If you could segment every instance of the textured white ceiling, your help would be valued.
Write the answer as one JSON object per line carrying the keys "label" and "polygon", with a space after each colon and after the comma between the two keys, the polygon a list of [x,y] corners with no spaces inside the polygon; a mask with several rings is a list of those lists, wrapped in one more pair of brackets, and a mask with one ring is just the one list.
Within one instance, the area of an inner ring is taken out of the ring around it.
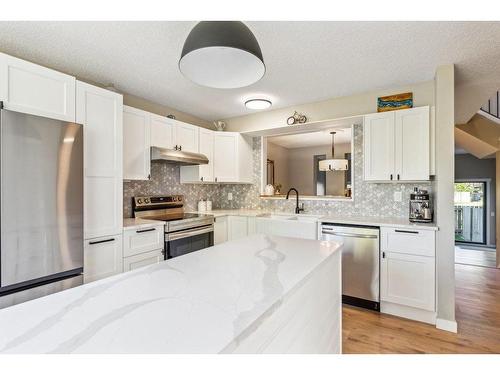
{"label": "textured white ceiling", "polygon": [[[318,146],[331,145],[332,137],[329,130],[325,130],[325,131],[277,136],[269,137],[267,141],[289,149],[292,148],[296,148]],[[337,128],[333,130],[336,132],[335,137],[335,144],[351,143],[352,137],[352,128],[340,129]]]}
{"label": "textured white ceiling", "polygon": [[240,89],[222,90],[200,87],[185,79],[179,71],[177,64],[184,40],[195,22],[0,22],[0,50],[77,76],[83,79],[105,84],[112,83],[119,90],[190,113],[208,120],[232,117],[252,113],[243,106],[244,100],[259,94],[272,99],[275,108],[283,107],[433,79],[436,66],[449,63],[457,63],[457,83],[465,87],[479,76],[488,81],[488,72],[500,72],[500,22],[254,22],[246,22],[260,43],[267,68],[265,77],[254,85]]}

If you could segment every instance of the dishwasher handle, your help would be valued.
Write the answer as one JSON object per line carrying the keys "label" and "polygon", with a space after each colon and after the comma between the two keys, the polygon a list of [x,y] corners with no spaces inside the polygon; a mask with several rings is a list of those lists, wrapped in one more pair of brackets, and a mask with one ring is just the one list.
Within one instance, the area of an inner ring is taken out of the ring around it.
{"label": "dishwasher handle", "polygon": [[327,234],[334,235],[342,237],[351,237],[355,238],[372,239],[377,239],[378,235],[357,234],[350,233],[338,232],[330,231],[323,229],[322,232],[323,234]]}

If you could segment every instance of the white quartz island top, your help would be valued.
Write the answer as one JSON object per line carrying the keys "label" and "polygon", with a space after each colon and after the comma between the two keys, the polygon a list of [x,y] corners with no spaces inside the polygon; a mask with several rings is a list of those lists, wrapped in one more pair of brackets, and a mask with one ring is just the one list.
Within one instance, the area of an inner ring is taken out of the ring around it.
{"label": "white quartz island top", "polygon": [[[228,351],[272,316],[273,311],[290,299],[296,298],[296,291],[317,273],[333,274],[326,266],[339,258],[340,245],[334,242],[319,241],[263,235],[255,235],[235,241],[228,242],[166,261],[0,310],[0,352],[5,353],[216,353]],[[321,298],[314,297],[320,303]]]}

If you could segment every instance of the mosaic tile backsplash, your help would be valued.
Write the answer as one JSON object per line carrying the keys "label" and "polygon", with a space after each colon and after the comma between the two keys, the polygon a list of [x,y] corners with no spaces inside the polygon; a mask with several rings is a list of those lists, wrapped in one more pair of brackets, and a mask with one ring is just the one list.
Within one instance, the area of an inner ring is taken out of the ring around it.
{"label": "mosaic tile backsplash", "polygon": [[[151,163],[151,181],[124,181],[124,217],[132,217],[132,197],[138,195],[157,195],[180,194],[185,195],[185,210],[196,210],[197,202],[202,199],[212,199],[214,209],[262,209],[276,211],[293,212],[295,207],[295,199],[290,200],[264,199],[259,198],[260,174],[260,159],[261,145],[260,138],[254,138],[253,145],[253,160],[254,184],[240,185],[231,184],[223,185],[180,184],[180,166],[162,163]],[[329,201],[300,199],[304,202],[306,213],[345,216],[352,216],[356,215],[380,217],[408,217],[408,203],[410,194],[415,186],[432,191],[433,187],[433,182],[415,184],[401,183],[368,183],[363,181],[363,134],[361,126],[355,126],[353,134],[354,150],[354,159],[353,163],[354,181],[353,201]],[[402,191],[402,202],[394,202],[393,196],[396,191]],[[233,201],[228,201],[227,196],[230,191],[233,195]]]}

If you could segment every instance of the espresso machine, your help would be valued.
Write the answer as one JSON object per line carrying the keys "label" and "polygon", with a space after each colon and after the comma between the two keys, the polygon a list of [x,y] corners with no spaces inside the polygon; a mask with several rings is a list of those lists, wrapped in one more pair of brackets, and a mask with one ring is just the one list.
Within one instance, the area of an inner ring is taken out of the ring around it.
{"label": "espresso machine", "polygon": [[414,222],[429,223],[433,221],[433,210],[430,195],[427,190],[421,190],[417,187],[415,187],[413,192],[410,196],[409,209],[409,221]]}

